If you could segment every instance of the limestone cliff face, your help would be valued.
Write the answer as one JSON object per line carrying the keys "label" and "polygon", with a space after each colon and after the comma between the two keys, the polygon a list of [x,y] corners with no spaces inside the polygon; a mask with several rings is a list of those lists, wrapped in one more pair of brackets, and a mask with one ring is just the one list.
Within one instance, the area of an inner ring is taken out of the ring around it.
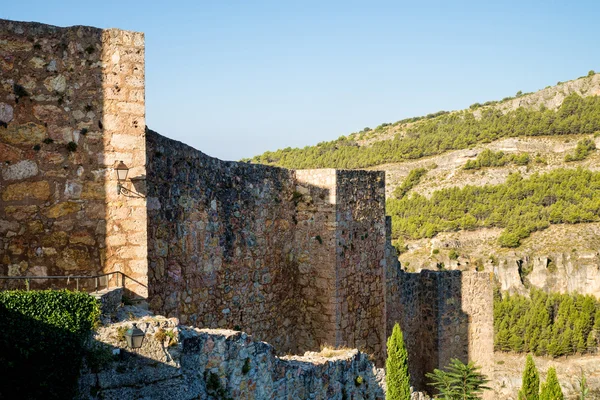
{"label": "limestone cliff face", "polygon": [[535,287],[550,292],[590,294],[598,296],[600,292],[600,256],[598,252],[575,252],[573,253],[556,253],[545,256],[528,256],[521,258],[507,258],[499,261],[498,265],[493,267],[493,271],[502,290],[511,293],[526,293],[529,287]]}
{"label": "limestone cliff face", "polygon": [[554,225],[543,231],[533,233],[518,249],[502,249],[496,242],[501,229],[483,229],[467,232],[442,233],[431,239],[422,239],[408,243],[408,250],[399,257],[404,269],[411,271],[418,271],[422,269],[450,269],[471,270],[475,269],[493,272],[501,290],[511,293],[526,293],[531,286],[551,292],[591,294],[600,297],[600,224],[596,223],[569,225]]}

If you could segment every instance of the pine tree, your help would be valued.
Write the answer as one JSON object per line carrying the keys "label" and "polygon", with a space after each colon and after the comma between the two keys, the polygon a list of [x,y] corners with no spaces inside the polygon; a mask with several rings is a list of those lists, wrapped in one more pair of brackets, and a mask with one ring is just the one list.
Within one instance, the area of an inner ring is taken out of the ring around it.
{"label": "pine tree", "polygon": [[396,323],[393,328],[392,335],[388,338],[387,343],[386,376],[387,389],[386,400],[410,400],[410,378],[408,368],[408,355],[403,338],[403,334],[398,323]]}
{"label": "pine tree", "polygon": [[542,389],[540,395],[539,400],[564,400],[564,396],[562,390],[558,381],[555,368],[551,367],[548,371],[546,382],[542,385]]}
{"label": "pine tree", "polygon": [[531,355],[528,355],[526,361],[525,369],[523,373],[522,380],[522,387],[519,393],[519,400],[539,400],[539,374],[536,367],[533,359]]}

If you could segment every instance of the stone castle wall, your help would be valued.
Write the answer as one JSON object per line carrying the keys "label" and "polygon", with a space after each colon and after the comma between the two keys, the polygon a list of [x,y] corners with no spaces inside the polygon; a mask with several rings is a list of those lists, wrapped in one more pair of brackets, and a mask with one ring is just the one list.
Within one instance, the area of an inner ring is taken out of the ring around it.
{"label": "stone castle wall", "polygon": [[336,171],[332,169],[295,171],[295,191],[293,195],[297,223],[294,227],[294,258],[297,262],[298,270],[299,323],[304,329],[296,333],[299,347],[303,349],[317,349],[324,344],[337,345],[337,330],[336,275],[336,203],[337,199],[336,186]]}
{"label": "stone castle wall", "polygon": [[482,372],[490,379],[493,374],[493,279],[491,274],[482,272],[442,271],[431,271],[425,270],[420,273],[408,273],[401,271],[394,276],[388,271],[388,285],[393,290],[388,290],[388,320],[387,329],[390,334],[394,323],[398,322],[402,328],[409,356],[409,366],[412,382],[417,390],[429,390],[425,374],[436,368],[440,369],[448,365],[452,358],[457,358],[464,362],[473,361],[482,368]]}
{"label": "stone castle wall", "polygon": [[386,263],[385,175],[377,171],[354,171],[342,170],[337,172],[337,207],[336,252],[338,259],[336,267],[338,320],[338,337],[336,343],[346,346],[368,349],[376,358],[379,365],[384,365],[386,350],[386,333],[385,329],[386,317],[386,300],[385,296],[386,284]]}
{"label": "stone castle wall", "polygon": [[[146,275],[145,200],[138,198],[117,196],[115,175],[112,169],[116,160],[124,160],[134,174],[145,175],[144,102],[144,34],[111,29],[105,30],[88,27],[59,28],[35,23],[24,23],[0,20],[0,275],[88,275],[118,270],[132,277],[127,282],[129,290],[142,297],[146,297]],[[90,281],[81,285],[94,284]]]}
{"label": "stone castle wall", "polygon": [[[191,147],[147,131],[148,234],[150,306],[156,312],[181,318],[183,322],[202,327],[242,329],[272,344],[281,352],[300,352],[317,349],[323,345],[357,347],[377,355],[379,363],[383,361],[385,301],[383,289],[384,265],[384,174],[377,172],[322,170],[293,171],[266,166],[222,161],[207,156]],[[378,291],[375,295],[365,291],[364,287]]]}
{"label": "stone castle wall", "polygon": [[207,156],[192,148],[149,131],[147,135],[148,211],[149,303],[152,310],[160,314],[179,317],[182,322],[201,327],[241,329],[269,342],[283,351],[296,351],[295,345],[292,341],[294,330],[303,331],[298,324],[298,310],[296,293],[298,270],[293,254],[295,208],[292,199],[295,188],[292,171],[243,163],[225,162]]}
{"label": "stone castle wall", "polygon": [[[374,365],[367,354],[352,350],[327,351],[322,353],[307,353],[302,356],[277,357],[274,349],[270,344],[258,341],[245,333],[228,330],[200,329],[179,325],[173,320],[158,316],[151,316],[136,319],[137,325],[147,334],[142,347],[133,351],[125,348],[125,344],[119,340],[118,330],[130,327],[131,321],[118,323],[100,328],[96,338],[96,346],[102,344],[109,352],[118,350],[121,354],[120,360],[104,363],[95,372],[84,368],[81,375],[79,399],[125,399],[134,398],[161,399],[165,398],[186,399],[324,399],[332,400],[359,399],[381,400],[385,399],[384,386],[384,373]],[[160,330],[174,332],[174,342],[167,344],[170,339],[156,335]]]}
{"label": "stone castle wall", "polygon": [[[491,284],[488,275],[450,272],[403,273],[391,244],[385,218],[385,184],[383,172],[323,169],[293,171],[273,167],[216,160],[194,149],[145,129],[144,80],[144,36],[139,33],[83,27],[59,28],[45,25],[0,20],[0,275],[91,275],[118,270],[126,274],[126,295],[147,300],[152,310],[200,327],[241,329],[271,343],[280,352],[302,352],[326,345],[355,347],[374,355],[378,365],[384,364],[386,335],[397,320],[404,330],[416,387],[424,388],[423,374],[443,365],[452,357],[474,359],[488,369],[489,365],[475,355],[492,353],[493,335]],[[122,160],[130,169],[125,191],[119,191],[114,166]]]}

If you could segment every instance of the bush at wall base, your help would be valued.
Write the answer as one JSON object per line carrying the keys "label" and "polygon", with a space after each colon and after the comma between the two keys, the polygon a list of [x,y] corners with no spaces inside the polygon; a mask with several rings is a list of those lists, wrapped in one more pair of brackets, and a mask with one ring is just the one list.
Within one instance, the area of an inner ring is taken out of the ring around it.
{"label": "bush at wall base", "polygon": [[46,290],[47,291],[12,291],[0,292],[0,376],[5,383],[0,386],[0,398],[39,399],[68,399],[74,397],[82,358],[84,341],[97,323],[100,313],[100,308],[96,299],[85,293],[78,292]]}

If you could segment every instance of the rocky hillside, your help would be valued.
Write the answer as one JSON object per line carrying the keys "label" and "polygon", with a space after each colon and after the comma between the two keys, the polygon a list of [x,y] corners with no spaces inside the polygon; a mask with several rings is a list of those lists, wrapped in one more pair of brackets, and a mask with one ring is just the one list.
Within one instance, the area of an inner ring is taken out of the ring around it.
{"label": "rocky hillside", "polygon": [[[537,92],[471,106],[468,110],[435,113],[369,129],[303,149],[285,149],[255,157],[252,161],[294,168],[366,168],[386,171],[388,212],[393,218],[393,237],[403,265],[408,270],[451,268],[489,270],[495,272],[503,290],[522,293],[531,285],[562,292],[600,293],[600,198],[596,193],[600,168],[600,111],[600,75],[589,72],[588,76],[546,88]],[[558,173],[571,183],[559,182],[560,187],[545,185],[544,179],[557,171],[575,171]],[[510,187],[532,178],[538,182],[538,189],[520,183],[525,188],[512,193]],[[421,214],[410,226],[411,213],[418,206]],[[471,187],[467,193],[475,199],[466,199],[467,192],[457,192],[453,189]],[[578,188],[574,181],[592,171]],[[494,202],[505,202],[497,205],[503,215],[494,215]],[[449,207],[446,213],[456,215],[447,217],[438,207]],[[549,191],[538,193],[540,187],[547,186]],[[458,198],[449,204],[446,200],[453,197]],[[481,195],[477,187],[484,189]]]}

